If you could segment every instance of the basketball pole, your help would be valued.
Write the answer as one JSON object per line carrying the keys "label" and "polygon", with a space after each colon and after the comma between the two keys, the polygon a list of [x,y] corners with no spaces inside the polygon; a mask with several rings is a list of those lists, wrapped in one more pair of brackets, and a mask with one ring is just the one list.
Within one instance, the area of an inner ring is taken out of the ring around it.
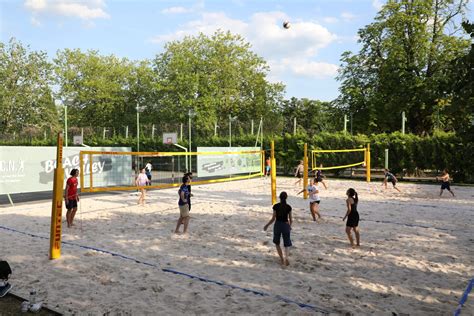
{"label": "basketball pole", "polygon": [[57,145],[56,167],[54,170],[53,193],[52,206],[51,225],[50,236],[50,247],[49,256],[50,260],[59,258],[61,254],[61,246],[62,224],[62,206],[63,190],[64,170],[62,166],[63,148],[63,134],[58,132]]}
{"label": "basketball pole", "polygon": [[276,204],[277,200],[276,187],[276,163],[274,149],[274,142],[272,139],[271,144],[271,187],[272,201],[272,205]]}

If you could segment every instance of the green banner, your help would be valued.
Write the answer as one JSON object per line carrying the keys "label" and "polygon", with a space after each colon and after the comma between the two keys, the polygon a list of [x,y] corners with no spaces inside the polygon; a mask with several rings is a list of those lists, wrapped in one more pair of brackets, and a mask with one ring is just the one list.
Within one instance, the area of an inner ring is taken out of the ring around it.
{"label": "green banner", "polygon": [[243,153],[229,154],[207,155],[197,155],[197,174],[199,178],[220,176],[241,174],[248,173],[257,173],[261,171],[261,156],[259,147],[198,147],[196,152],[234,152],[257,151],[259,153]]}
{"label": "green banner", "polygon": [[[47,191],[53,190],[53,183],[54,169],[56,165],[56,147],[38,147],[16,146],[2,146],[0,149],[0,194],[8,194]],[[83,147],[63,147],[63,164],[65,179],[69,176],[71,170],[75,168],[79,170],[79,151],[86,149]],[[92,168],[94,173],[106,175],[112,169],[113,159],[101,159],[92,162]],[[128,147],[88,147],[87,150],[100,151],[122,151],[129,152],[132,150]],[[90,168],[88,160],[86,163],[85,173],[88,174]],[[121,184],[125,180],[115,177],[119,183],[117,185]],[[129,174],[124,173],[123,177],[129,181]],[[129,159],[130,166],[127,170],[131,170],[131,159]]]}

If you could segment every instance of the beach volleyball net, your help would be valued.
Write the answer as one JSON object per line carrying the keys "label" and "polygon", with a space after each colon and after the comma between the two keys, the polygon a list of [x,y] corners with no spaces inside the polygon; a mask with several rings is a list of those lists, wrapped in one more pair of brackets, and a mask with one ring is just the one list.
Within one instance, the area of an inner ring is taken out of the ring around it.
{"label": "beach volleyball net", "polygon": [[370,182],[370,146],[368,143],[366,147],[362,148],[329,150],[317,149],[311,151],[311,171],[322,170],[330,170],[350,168],[359,166],[365,168],[367,181]]}
{"label": "beach volleyball net", "polygon": [[264,152],[257,148],[244,149],[236,148],[205,148],[198,148],[198,152],[113,152],[81,151],[79,157],[79,164],[81,192],[93,192],[116,191],[136,190],[137,186],[135,182],[139,172],[148,165],[152,166],[145,172],[151,179],[146,188],[169,188],[181,185],[183,175],[187,172],[193,172],[193,184],[202,184],[247,179],[264,175]]}

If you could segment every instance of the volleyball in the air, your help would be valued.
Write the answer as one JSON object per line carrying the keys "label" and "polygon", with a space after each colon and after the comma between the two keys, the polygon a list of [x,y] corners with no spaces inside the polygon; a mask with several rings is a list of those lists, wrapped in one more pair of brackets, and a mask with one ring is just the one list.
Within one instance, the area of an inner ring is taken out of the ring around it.
{"label": "volleyball in the air", "polygon": [[283,22],[283,26],[285,29],[289,29],[291,25],[289,21],[285,21]]}

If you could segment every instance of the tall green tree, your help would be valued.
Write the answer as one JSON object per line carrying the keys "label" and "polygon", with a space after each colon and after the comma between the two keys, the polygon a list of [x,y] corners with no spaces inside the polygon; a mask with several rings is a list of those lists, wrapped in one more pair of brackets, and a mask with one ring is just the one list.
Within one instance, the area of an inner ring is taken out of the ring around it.
{"label": "tall green tree", "polygon": [[342,65],[338,78],[341,82],[340,93],[337,103],[344,109],[359,118],[364,118],[357,124],[359,132],[382,132],[399,130],[401,125],[401,112],[405,110],[408,120],[407,126],[409,131],[420,134],[428,133],[438,126],[439,109],[447,95],[447,88],[450,83],[446,81],[445,73],[451,61],[465,54],[469,46],[469,41],[461,36],[452,35],[457,29],[457,20],[466,13],[467,0],[389,0],[377,15],[374,22],[358,31],[362,49],[356,54],[345,52],[342,56]]}
{"label": "tall green tree", "polygon": [[343,113],[339,108],[335,107],[329,102],[324,102],[316,100],[312,100],[304,98],[300,99],[294,97],[283,102],[280,110],[280,114],[284,120],[284,132],[293,133],[294,127],[294,119],[296,119],[297,128],[297,132],[303,131],[309,135],[313,135],[322,132],[334,132],[341,131],[343,127]]}
{"label": "tall green tree", "polygon": [[158,101],[156,115],[164,119],[185,122],[188,117],[188,110],[193,109],[197,114],[194,121],[201,133],[213,130],[215,122],[227,122],[229,116],[236,117],[240,121],[246,121],[264,116],[270,123],[276,116],[275,109],[282,100],[283,85],[270,83],[266,79],[269,68],[264,60],[251,51],[250,45],[240,36],[226,32],[218,31],[211,36],[201,35],[185,37],[182,41],[167,42],[164,52],[156,56],[153,62],[154,71],[156,72]]}
{"label": "tall green tree", "polygon": [[467,54],[452,61],[451,66],[445,74],[451,84],[448,95],[446,99],[442,114],[450,120],[447,123],[453,127],[460,135],[470,142],[474,142],[474,23],[470,23],[466,21],[462,24],[465,31],[472,38],[471,48]]}
{"label": "tall green tree", "polygon": [[136,114],[138,105],[144,111],[153,106],[153,86],[152,82],[153,73],[148,61],[133,62],[125,58],[119,58],[113,55],[105,56],[100,55],[98,51],[83,52],[79,49],[58,51],[57,56],[54,61],[58,88],[57,97],[68,107],[68,118],[72,126],[90,126],[111,127],[119,130],[127,126],[136,127]]}
{"label": "tall green tree", "polygon": [[52,82],[52,69],[51,65],[47,60],[46,53],[32,51],[13,38],[6,44],[0,42],[0,133],[6,133],[19,132],[26,128],[36,128],[40,129],[49,128],[53,130],[58,127],[57,114],[52,96],[52,92],[50,86]]}

